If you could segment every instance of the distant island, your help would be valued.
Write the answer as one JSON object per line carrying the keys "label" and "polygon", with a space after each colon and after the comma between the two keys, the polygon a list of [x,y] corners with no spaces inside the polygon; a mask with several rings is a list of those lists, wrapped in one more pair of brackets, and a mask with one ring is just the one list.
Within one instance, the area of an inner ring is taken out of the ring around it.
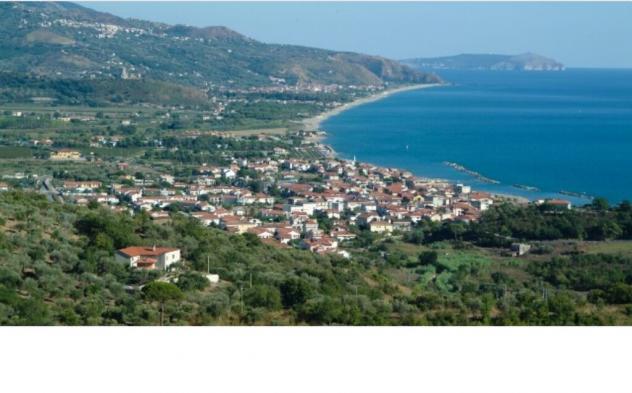
{"label": "distant island", "polygon": [[452,56],[429,58],[416,58],[401,60],[401,63],[409,66],[418,70],[425,69],[444,69],[467,70],[491,70],[514,71],[561,71],[565,69],[564,65],[556,60],[532,53],[526,53],[517,55],[487,54],[461,54]]}

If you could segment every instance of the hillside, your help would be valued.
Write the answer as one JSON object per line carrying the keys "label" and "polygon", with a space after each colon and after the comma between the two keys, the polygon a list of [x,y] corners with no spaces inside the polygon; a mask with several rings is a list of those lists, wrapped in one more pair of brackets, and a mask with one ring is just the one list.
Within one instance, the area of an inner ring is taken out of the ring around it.
{"label": "hillside", "polygon": [[[433,240],[434,233],[423,246],[408,235],[409,243],[363,236],[364,247],[355,249],[352,260],[335,255],[318,255],[305,251],[271,247],[252,234],[234,235],[203,225],[179,213],[172,214],[169,224],[154,224],[146,214],[125,215],[94,206],[84,207],[48,202],[44,195],[24,192],[0,192],[0,325],[158,325],[162,319],[160,305],[149,297],[143,287],[168,284],[179,296],[167,301],[164,308],[166,325],[464,325],[630,325],[632,290],[629,279],[632,274],[632,258],[621,254],[623,243],[612,249],[612,243],[597,243],[599,252],[606,251],[612,254],[581,253],[571,245],[562,255],[533,255],[520,261],[496,255],[490,250]],[[138,244],[165,244],[180,248],[186,263],[176,267],[160,283],[161,271],[129,269],[114,258],[114,249]],[[493,210],[484,225],[493,225],[511,210]],[[218,285],[210,285],[203,275],[209,267],[222,278]],[[524,219],[537,213],[530,209],[517,212]],[[166,283],[167,277],[178,278],[176,287]],[[549,215],[537,217],[553,222],[559,220]]]}
{"label": "hillside", "polygon": [[417,58],[402,60],[401,62],[418,70],[439,69],[478,70],[508,70],[531,71],[557,71],[564,70],[564,65],[552,59],[539,55],[531,53],[516,55],[482,54],[462,54],[453,56],[430,58]]}
{"label": "hillside", "polygon": [[225,27],[212,27],[200,28],[119,18],[70,3],[30,3],[0,3],[0,67],[4,72],[25,73],[62,79],[95,79],[152,80],[204,88],[221,86],[229,88],[276,85],[335,84],[352,85],[382,85],[386,83],[422,83],[438,81],[436,76],[414,70],[397,62],[381,57],[288,45],[266,44],[246,37]]}

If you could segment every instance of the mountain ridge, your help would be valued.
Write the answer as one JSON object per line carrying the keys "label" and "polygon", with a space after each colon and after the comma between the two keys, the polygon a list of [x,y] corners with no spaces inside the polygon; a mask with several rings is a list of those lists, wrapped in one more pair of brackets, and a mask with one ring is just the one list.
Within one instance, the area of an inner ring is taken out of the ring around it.
{"label": "mountain ridge", "polygon": [[90,9],[73,3],[53,2],[49,3],[0,3],[0,49],[5,55],[0,60],[0,68],[4,71],[73,79],[148,79],[206,88],[222,86],[231,88],[238,87],[267,86],[276,84],[297,85],[323,84],[358,85],[377,85],[437,82],[441,79],[432,74],[422,72],[383,57],[290,45],[262,43],[223,26],[194,27],[122,18]]}

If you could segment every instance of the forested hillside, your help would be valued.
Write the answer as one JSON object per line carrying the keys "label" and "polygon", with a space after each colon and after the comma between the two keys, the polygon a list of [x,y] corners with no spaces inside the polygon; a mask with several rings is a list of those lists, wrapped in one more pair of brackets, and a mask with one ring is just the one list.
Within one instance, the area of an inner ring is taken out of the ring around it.
{"label": "forested hillside", "polygon": [[[274,248],[263,243],[253,235],[230,235],[217,229],[201,227],[196,221],[174,212],[169,223],[157,225],[144,214],[129,216],[112,213],[94,204],[87,208],[48,202],[43,195],[15,191],[0,193],[0,325],[113,325],[140,325],[159,324],[164,305],[163,324],[350,324],[354,325],[415,324],[458,325],[481,324],[630,324],[632,312],[632,260],[629,255],[578,252],[561,254],[543,248],[528,259],[504,258],[458,239],[469,230],[450,232],[450,223],[438,226],[433,239],[431,226],[426,228],[427,238],[417,232],[406,236],[407,243],[362,232],[352,248],[354,257],[350,260],[337,256],[319,256],[305,251]],[[180,247],[185,262],[160,280],[160,272],[133,270],[114,260],[113,253],[116,248],[137,244]],[[220,283],[211,285],[202,274],[208,270],[221,276]],[[625,221],[630,217],[629,211],[621,216]]]}
{"label": "forested hillside", "polygon": [[138,20],[124,19],[98,12],[70,3],[5,2],[0,4],[0,68],[4,71],[67,79],[148,79],[205,88],[216,86],[231,87],[266,86],[276,84],[298,85],[311,84],[378,85],[386,83],[427,83],[438,81],[436,76],[420,72],[385,58],[296,46],[261,43],[224,27],[199,28],[187,26],[175,26]]}

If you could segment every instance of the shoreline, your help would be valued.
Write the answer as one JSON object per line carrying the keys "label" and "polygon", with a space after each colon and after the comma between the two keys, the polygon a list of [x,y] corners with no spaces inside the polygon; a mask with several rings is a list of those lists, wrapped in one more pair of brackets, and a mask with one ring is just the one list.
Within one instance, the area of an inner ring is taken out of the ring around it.
{"label": "shoreline", "polygon": [[[384,90],[378,93],[349,102],[315,116],[302,121],[304,131],[318,133],[307,138],[319,147],[324,156],[341,158],[333,147],[322,141],[327,138],[326,131],[321,128],[321,124],[328,119],[354,107],[377,101],[397,93],[434,87],[448,86],[450,84],[442,83],[434,84],[420,84],[404,86],[397,88]],[[523,195],[515,194],[508,192],[488,192],[495,197],[513,200],[518,203],[530,203],[532,199]],[[432,180],[456,184],[455,182],[445,179],[424,176],[417,174],[418,176]]]}
{"label": "shoreline", "polygon": [[420,84],[404,86],[396,88],[383,90],[381,92],[357,99],[334,108],[313,117],[302,120],[304,131],[323,131],[320,127],[323,122],[332,117],[357,106],[380,100],[394,94],[402,92],[442,86],[447,86],[447,84],[436,83],[434,84]]}

